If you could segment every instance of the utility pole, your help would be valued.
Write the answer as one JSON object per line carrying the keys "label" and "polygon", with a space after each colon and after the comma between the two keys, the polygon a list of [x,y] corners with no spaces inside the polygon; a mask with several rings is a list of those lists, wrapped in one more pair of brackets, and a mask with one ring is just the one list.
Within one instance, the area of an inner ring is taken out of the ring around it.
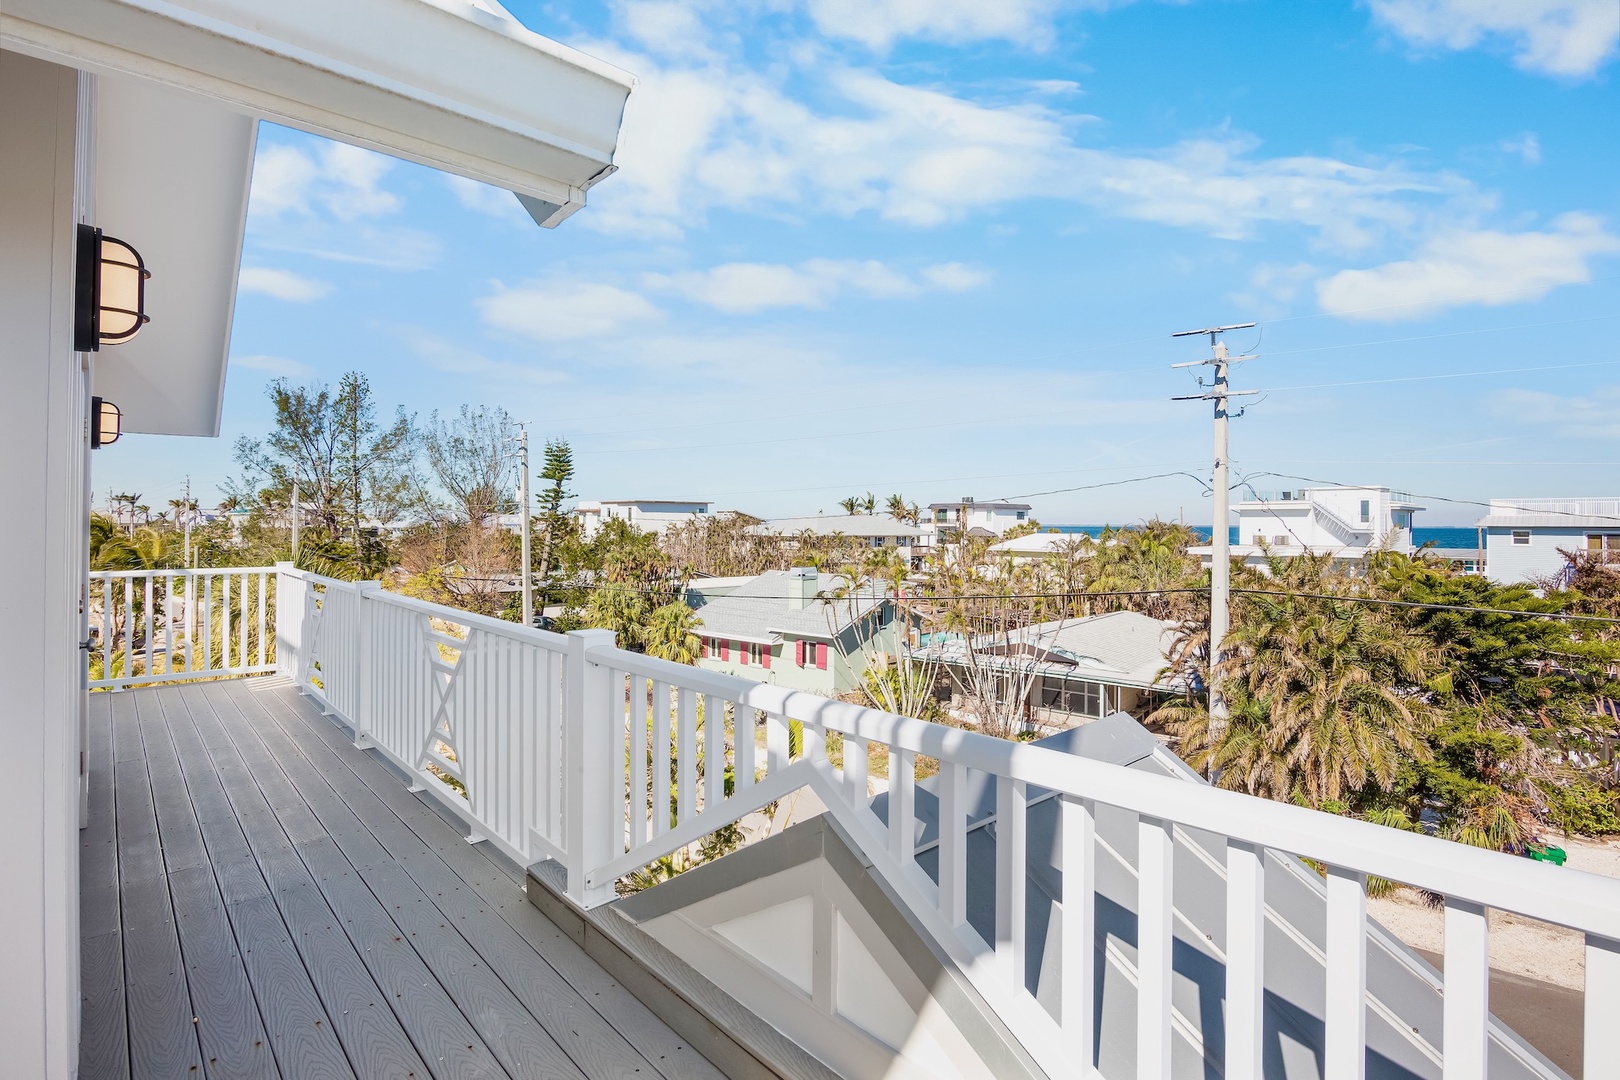
{"label": "utility pole", "polygon": [[1221,657],[1220,650],[1230,628],[1230,544],[1229,507],[1228,398],[1254,395],[1259,391],[1233,391],[1229,389],[1228,372],[1230,364],[1255,359],[1254,355],[1231,357],[1220,336],[1225,332],[1253,327],[1253,322],[1177,333],[1173,337],[1209,335],[1212,353],[1208,359],[1171,365],[1175,368],[1214,366],[1213,385],[1203,394],[1177,397],[1171,400],[1207,400],[1213,403],[1214,430],[1213,497],[1210,634],[1209,645],[1210,681],[1209,688],[1210,740],[1212,745],[1223,732],[1229,713],[1225,698],[1218,690],[1215,675]]}
{"label": "utility pole", "polygon": [[292,486],[291,508],[291,537],[292,561],[296,565],[299,553],[300,502],[299,483],[295,475]]}
{"label": "utility pole", "polygon": [[192,566],[192,555],[191,538],[192,516],[191,489],[189,476],[187,474],[183,510],[185,514],[184,531],[184,541],[185,563],[188,568]]}
{"label": "utility pole", "polygon": [[519,442],[519,482],[522,602],[522,624],[526,627],[533,627],[533,577],[531,567],[531,545],[530,468],[527,429],[521,426]]}

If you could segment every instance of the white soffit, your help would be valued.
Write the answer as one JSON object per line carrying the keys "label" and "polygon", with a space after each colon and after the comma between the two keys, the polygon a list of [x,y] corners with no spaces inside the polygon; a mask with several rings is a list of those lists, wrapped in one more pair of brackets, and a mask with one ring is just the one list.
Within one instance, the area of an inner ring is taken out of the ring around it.
{"label": "white soffit", "polygon": [[105,346],[94,355],[94,392],[121,407],[124,430],[137,433],[200,436],[217,436],[258,121],[233,109],[161,89],[141,80],[104,77],[97,80],[94,224],[136,248],[153,275],[146,285],[145,309],[152,319],[130,342]]}
{"label": "white soffit", "polygon": [[5,47],[87,70],[135,75],[209,98],[257,116],[404,158],[514,191],[542,224],[554,225],[585,204],[585,190],[611,170],[624,105],[634,81],[628,73],[528,31],[494,4],[452,0],[6,0],[0,11],[0,41]]}

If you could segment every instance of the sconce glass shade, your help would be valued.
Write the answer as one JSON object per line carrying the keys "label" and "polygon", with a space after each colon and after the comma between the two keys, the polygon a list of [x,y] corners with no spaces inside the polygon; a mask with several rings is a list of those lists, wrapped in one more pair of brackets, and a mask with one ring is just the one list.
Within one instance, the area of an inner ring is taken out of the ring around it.
{"label": "sconce glass shade", "polygon": [[121,432],[121,411],[117,405],[100,397],[92,397],[91,403],[90,432],[90,442],[93,450],[117,441]]}
{"label": "sconce glass shade", "polygon": [[78,246],[76,276],[75,347],[76,351],[97,351],[102,344],[117,344],[131,339],[149,319],[144,310],[144,283],[151,275],[137,251],[121,240],[107,236],[92,226],[80,224],[78,228]]}

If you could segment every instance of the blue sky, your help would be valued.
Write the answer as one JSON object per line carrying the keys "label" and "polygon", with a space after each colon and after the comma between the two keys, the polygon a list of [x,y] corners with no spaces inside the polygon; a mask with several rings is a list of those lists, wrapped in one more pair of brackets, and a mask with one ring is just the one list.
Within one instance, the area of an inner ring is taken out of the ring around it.
{"label": "blue sky", "polygon": [[[426,416],[465,403],[504,406],[534,434],[573,442],[582,498],[684,497],[771,517],[831,510],[845,494],[995,498],[1130,481],[1030,498],[1044,522],[1133,522],[1155,514],[1208,522],[1204,489],[1178,471],[1209,474],[1209,407],[1168,398],[1197,391],[1193,374],[1168,367],[1208,350],[1171,332],[1217,323],[1261,322],[1230,341],[1263,357],[1236,370],[1235,385],[1267,390],[1232,427],[1234,468],[1258,489],[1300,486],[1265,472],[1390,486],[1457,499],[1620,493],[1620,4],[1612,0],[1137,0],[715,0],[703,3],[509,4],[528,27],[625,67],[641,78],[625,118],[618,173],[591,192],[589,206],[553,232],[532,226],[509,194],[268,124],[261,131],[220,441],[130,436],[94,458],[94,488],[139,491],[154,508],[180,493],[187,472],[205,502],[234,469],[230,443],[268,425],[264,384],[276,375],[333,382],[350,367],[366,371],[381,402]],[[1419,525],[1472,521],[1476,509],[1433,501]]]}

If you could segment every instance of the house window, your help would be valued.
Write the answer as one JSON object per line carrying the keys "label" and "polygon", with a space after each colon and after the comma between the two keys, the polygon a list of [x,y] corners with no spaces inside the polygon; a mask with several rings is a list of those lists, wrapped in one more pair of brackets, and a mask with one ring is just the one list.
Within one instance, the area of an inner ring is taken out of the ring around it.
{"label": "house window", "polygon": [[1026,511],[1016,511],[1016,520],[1020,521],[1024,521],[1026,518]]}
{"label": "house window", "polygon": [[1517,545],[1529,545],[1531,536],[1530,530],[1512,530],[1512,544]]}
{"label": "house window", "polygon": [[1066,683],[1057,679],[1045,679],[1041,685],[1041,707],[1075,715],[1098,717],[1103,716],[1104,689],[1101,684],[1090,682]]}
{"label": "house window", "polygon": [[1371,507],[1370,500],[1361,500],[1360,505],[1360,520],[1365,523],[1370,521],[1370,509]]}
{"label": "house window", "polygon": [[1273,536],[1272,543],[1275,546],[1287,546],[1289,538],[1283,535],[1279,535],[1277,536]]}
{"label": "house window", "polygon": [[1620,533],[1611,533],[1607,534],[1589,534],[1587,538],[1588,552],[1606,562],[1620,561]]}
{"label": "house window", "polygon": [[947,517],[948,511],[944,509],[935,510],[935,519],[936,523],[945,523],[948,519]]}
{"label": "house window", "polygon": [[884,545],[884,537],[870,537],[870,546],[875,549],[881,549]]}

